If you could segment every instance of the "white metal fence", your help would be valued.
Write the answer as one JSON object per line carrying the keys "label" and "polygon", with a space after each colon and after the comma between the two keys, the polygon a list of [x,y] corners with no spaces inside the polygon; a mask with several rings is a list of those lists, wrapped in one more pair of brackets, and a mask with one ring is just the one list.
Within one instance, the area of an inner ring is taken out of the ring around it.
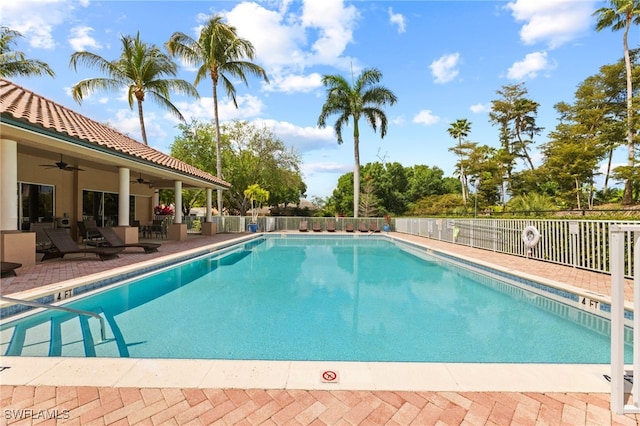
{"label": "white metal fence", "polygon": [[[609,273],[609,233],[611,225],[640,225],[640,221],[561,220],[553,219],[472,219],[421,218],[392,218],[391,227],[395,231],[513,255],[522,256],[599,272]],[[298,231],[301,221],[307,221],[310,232],[314,223],[319,224],[321,230],[326,231],[328,221],[334,222],[335,231],[344,231],[349,223],[357,231],[361,223],[367,228],[375,227],[382,230],[385,223],[382,218],[289,217],[258,217],[258,231],[263,232],[286,231]],[[217,225],[218,232],[247,232],[251,221],[251,217],[230,216],[216,217],[212,219]],[[624,275],[631,278],[633,237],[630,231],[624,235],[625,246],[624,261],[625,266]],[[529,251],[523,240],[523,230],[529,226],[535,227],[540,236],[538,243]],[[191,217],[185,222],[198,224],[204,222],[203,218]],[[196,233],[199,231],[189,226],[189,233]]]}
{"label": "white metal fence", "polygon": [[[423,219],[404,218],[395,220],[396,231],[483,249],[542,260],[589,270],[609,273],[609,230],[612,225],[639,225],[638,221],[623,222],[614,221],[532,219]],[[631,231],[624,234],[625,248],[625,277],[631,276],[633,238]],[[529,226],[535,227],[540,235],[539,242],[529,253],[523,238],[523,230]]]}

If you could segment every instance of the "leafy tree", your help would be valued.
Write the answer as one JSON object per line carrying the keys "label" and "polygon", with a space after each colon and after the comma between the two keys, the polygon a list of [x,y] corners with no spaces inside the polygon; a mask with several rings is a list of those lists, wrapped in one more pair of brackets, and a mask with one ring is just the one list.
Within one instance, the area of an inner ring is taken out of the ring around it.
{"label": "leafy tree", "polygon": [[46,75],[55,76],[54,71],[44,62],[34,59],[27,59],[23,52],[12,50],[12,46],[16,44],[16,39],[23,36],[19,32],[4,26],[0,26],[0,77],[4,78],[8,78],[16,76],[21,76],[25,77]]}
{"label": "leafy tree", "polygon": [[[635,165],[635,135],[633,100],[633,89],[630,53],[628,42],[628,37],[629,31],[632,25],[640,25],[640,0],[609,0],[608,2],[610,7],[603,7],[596,10],[594,14],[597,18],[596,30],[600,31],[606,28],[610,28],[614,31],[623,30],[623,45],[626,75],[627,97],[627,135],[628,157],[628,168],[633,169]],[[623,204],[631,204],[632,200],[632,193],[633,185],[632,176],[626,175],[625,188],[623,200]]]}
{"label": "leafy tree", "polygon": [[408,202],[414,202],[425,197],[433,195],[441,195],[447,192],[444,182],[444,171],[437,166],[431,167],[424,165],[416,165],[407,169],[406,173],[407,179],[407,186],[406,197]]}
{"label": "leafy tree", "polygon": [[251,184],[244,190],[244,194],[250,201],[252,213],[252,223],[257,223],[258,210],[262,207],[262,203],[266,202],[269,198],[269,191],[262,188],[257,184]]}
{"label": "leafy tree", "polygon": [[452,123],[451,124],[447,131],[451,137],[458,140],[458,148],[456,152],[459,156],[460,160],[459,165],[459,176],[461,184],[463,202],[466,204],[468,196],[468,192],[467,181],[464,170],[462,140],[467,137],[471,129],[471,123],[466,119],[459,119]]}
{"label": "leafy tree", "polygon": [[374,192],[374,187],[372,182],[370,178],[365,178],[365,184],[360,199],[360,214],[364,217],[373,217],[379,215],[379,200],[376,196]]}
{"label": "leafy tree", "polygon": [[536,125],[536,120],[539,103],[525,97],[528,92],[523,83],[514,85],[506,85],[496,92],[503,98],[491,101],[492,107],[489,116],[491,124],[500,126],[500,133],[501,149],[498,153],[498,157],[502,163],[507,176],[511,176],[517,158],[523,159],[532,171],[534,167],[529,151],[529,146],[534,143],[533,138],[544,129]]}
{"label": "leafy tree", "polygon": [[222,125],[222,164],[229,175],[233,176],[231,188],[224,193],[226,204],[241,215],[245,215],[249,207],[249,199],[243,192],[249,185],[256,184],[270,193],[270,203],[298,203],[302,192],[305,188],[300,175],[300,159],[297,153],[292,149],[287,149],[282,141],[278,139],[274,133],[265,127],[260,128],[255,125],[245,121],[233,121]]}
{"label": "leafy tree", "polygon": [[391,90],[378,84],[383,76],[378,69],[364,69],[352,85],[343,77],[339,75],[324,75],[322,81],[327,90],[327,97],[317,122],[320,127],[325,127],[327,119],[337,113],[338,118],[334,125],[338,143],[342,145],[342,128],[353,119],[354,157],[353,211],[354,217],[358,218],[360,186],[360,169],[359,146],[360,141],[359,120],[363,116],[375,132],[380,127],[381,138],[385,137],[387,130],[387,119],[382,107],[388,104],[393,106],[398,100]]}
{"label": "leafy tree", "polygon": [[76,52],[71,55],[70,65],[76,70],[79,63],[98,70],[107,75],[107,77],[92,78],[83,80],[75,84],[72,89],[72,96],[79,104],[87,96],[97,90],[112,90],[116,91],[124,87],[128,88],[129,107],[133,110],[134,98],[137,104],[142,137],[144,144],[148,145],[143,113],[143,102],[147,95],[159,105],[183,121],[184,117],[170,101],[170,90],[196,97],[199,96],[194,86],[184,80],[164,77],[177,75],[177,66],[171,58],[154,45],[149,45],[140,39],[139,32],[135,37],[127,36],[121,36],[122,50],[121,57],[111,62],[98,55],[87,51]]}
{"label": "leafy tree", "polygon": [[502,171],[501,166],[496,155],[498,149],[484,145],[479,145],[475,143],[470,145],[465,168],[470,180],[475,188],[478,204],[480,208],[491,205],[496,205],[500,202],[504,175]]}
{"label": "leafy tree", "polygon": [[[180,57],[185,63],[198,67],[194,83],[197,87],[199,82],[207,76],[211,78],[213,87],[214,119],[216,134],[216,174],[217,178],[223,178],[221,147],[221,128],[219,119],[218,100],[218,83],[222,82],[226,92],[237,108],[236,91],[231,79],[238,79],[248,85],[247,74],[261,77],[268,83],[267,75],[263,68],[251,62],[255,55],[254,47],[250,41],[238,37],[236,28],[224,22],[219,14],[209,20],[202,29],[198,41],[183,33],[177,32],[172,35],[166,45],[170,53]],[[217,197],[218,213],[222,214],[222,191],[217,191]]]}

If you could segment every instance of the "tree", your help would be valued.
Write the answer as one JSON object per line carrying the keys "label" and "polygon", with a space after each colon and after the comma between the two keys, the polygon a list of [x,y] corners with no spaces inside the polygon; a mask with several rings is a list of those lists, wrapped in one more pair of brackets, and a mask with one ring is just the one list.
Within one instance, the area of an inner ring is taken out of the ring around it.
{"label": "tree", "polygon": [[381,107],[387,105],[394,105],[398,100],[391,90],[378,84],[383,76],[379,70],[373,68],[363,70],[354,83],[350,85],[346,79],[339,75],[324,75],[322,79],[323,84],[327,89],[327,97],[318,119],[318,127],[325,127],[327,119],[337,113],[338,118],[333,127],[339,144],[343,144],[342,133],[343,126],[348,125],[350,118],[353,122],[354,154],[355,165],[354,163],[353,213],[354,217],[358,218],[360,186],[360,169],[359,146],[360,140],[359,121],[363,116],[375,132],[379,126],[382,139],[387,133],[387,118]]}
{"label": "tree", "polygon": [[[596,30],[600,31],[606,28],[611,28],[612,31],[624,30],[623,35],[623,45],[626,75],[627,97],[627,135],[628,157],[628,168],[633,169],[635,164],[635,135],[633,100],[633,91],[632,74],[630,54],[628,43],[628,34],[630,29],[633,24],[640,25],[640,0],[609,0],[610,7],[603,7],[596,10],[594,14],[597,18]],[[625,183],[625,189],[623,199],[623,204],[632,204],[633,180],[628,176]]]}
{"label": "tree", "polygon": [[155,45],[149,45],[141,40],[139,32],[134,37],[123,35],[121,39],[122,51],[120,58],[109,61],[98,55],[87,51],[76,52],[71,55],[70,66],[77,70],[77,64],[83,64],[91,68],[95,68],[108,76],[82,80],[72,87],[72,97],[80,104],[86,96],[97,90],[110,90],[117,91],[124,87],[128,87],[128,100],[130,108],[133,109],[134,98],[137,104],[142,137],[144,144],[148,145],[143,112],[143,102],[147,95],[156,103],[184,122],[183,116],[170,100],[170,90],[196,97],[199,96],[194,86],[184,80],[164,77],[173,77],[177,76],[177,66],[169,56],[164,53]]}
{"label": "tree", "polygon": [[[254,47],[250,41],[238,37],[236,28],[223,22],[221,15],[216,15],[209,20],[202,29],[198,41],[183,33],[177,32],[172,35],[166,45],[168,50],[172,55],[180,57],[185,63],[198,67],[194,83],[197,87],[199,82],[207,76],[211,77],[213,88],[214,118],[216,133],[216,176],[222,179],[224,175],[222,171],[221,138],[221,128],[219,120],[218,97],[218,84],[221,80],[227,94],[237,108],[236,90],[230,78],[236,78],[248,85],[247,73],[262,78],[268,83],[267,75],[263,68],[251,62],[255,55]],[[222,191],[218,190],[217,195],[218,214],[222,214]]]}
{"label": "tree", "polygon": [[250,201],[252,213],[252,223],[257,223],[258,210],[262,207],[262,203],[266,202],[269,198],[269,191],[262,188],[257,184],[251,184],[244,190],[244,194]]}
{"label": "tree", "polygon": [[0,29],[0,77],[4,78],[8,78],[16,76],[21,76],[25,77],[46,75],[55,76],[54,71],[44,62],[34,59],[27,59],[25,54],[20,51],[14,51],[11,47],[16,43],[15,39],[23,36],[19,32],[3,26]]}
{"label": "tree", "polygon": [[451,137],[458,140],[458,154],[460,157],[460,165],[459,169],[460,173],[460,179],[462,190],[462,198],[465,205],[468,197],[468,187],[463,165],[462,148],[462,139],[467,137],[471,128],[471,123],[466,119],[459,119],[455,122],[450,124],[450,126],[447,131]]}
{"label": "tree", "polygon": [[492,107],[489,116],[491,124],[500,126],[500,132],[501,150],[498,154],[507,176],[511,176],[517,158],[523,159],[533,171],[534,166],[528,151],[529,145],[533,144],[533,137],[541,133],[543,128],[536,126],[536,119],[539,103],[525,97],[527,90],[523,83],[519,84],[503,86],[501,90],[496,91],[503,98],[491,101]]}

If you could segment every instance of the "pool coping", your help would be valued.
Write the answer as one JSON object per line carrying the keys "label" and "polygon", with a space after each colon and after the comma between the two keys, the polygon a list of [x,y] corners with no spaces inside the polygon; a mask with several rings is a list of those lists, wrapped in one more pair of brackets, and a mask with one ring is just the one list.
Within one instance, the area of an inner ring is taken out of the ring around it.
{"label": "pool coping", "polygon": [[[610,364],[515,364],[493,363],[365,362],[300,361],[249,361],[180,359],[100,358],[42,357],[13,357],[1,356],[0,361],[0,382],[4,385],[44,385],[67,386],[234,388],[346,390],[462,391],[565,392],[610,392],[611,386],[604,376],[610,373]],[[216,251],[243,241],[254,239],[264,234],[257,233],[115,269],[111,271],[78,278],[10,295],[12,297],[32,300],[52,291],[61,291],[133,270],[143,270],[146,266],[174,263],[208,252]],[[578,288],[432,247],[394,235],[388,238],[480,265],[555,287],[585,291]],[[326,376],[336,378],[327,381]]]}

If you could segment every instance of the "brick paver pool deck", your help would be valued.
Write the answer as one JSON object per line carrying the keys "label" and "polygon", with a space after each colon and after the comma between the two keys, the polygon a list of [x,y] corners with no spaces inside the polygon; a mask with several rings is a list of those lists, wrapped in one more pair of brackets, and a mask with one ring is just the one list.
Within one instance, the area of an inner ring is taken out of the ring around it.
{"label": "brick paver pool deck", "polygon": [[[51,386],[11,386],[2,384],[2,374],[0,370],[0,416],[3,424],[128,425],[240,424],[246,425],[538,425],[637,425],[640,421],[640,415],[617,415],[610,412],[609,393],[507,392],[475,392],[326,390],[142,387]],[[191,237],[185,242],[165,241],[159,252],[154,254],[130,253],[105,262],[88,259],[49,261],[17,270],[18,276],[1,279],[1,293],[6,295],[143,261],[233,238],[238,235],[220,234],[214,237]],[[610,295],[610,279],[608,275],[431,240],[403,235],[407,239],[418,241],[431,247],[574,286],[605,295]],[[628,301],[631,296],[632,283],[628,280],[625,291]]]}

